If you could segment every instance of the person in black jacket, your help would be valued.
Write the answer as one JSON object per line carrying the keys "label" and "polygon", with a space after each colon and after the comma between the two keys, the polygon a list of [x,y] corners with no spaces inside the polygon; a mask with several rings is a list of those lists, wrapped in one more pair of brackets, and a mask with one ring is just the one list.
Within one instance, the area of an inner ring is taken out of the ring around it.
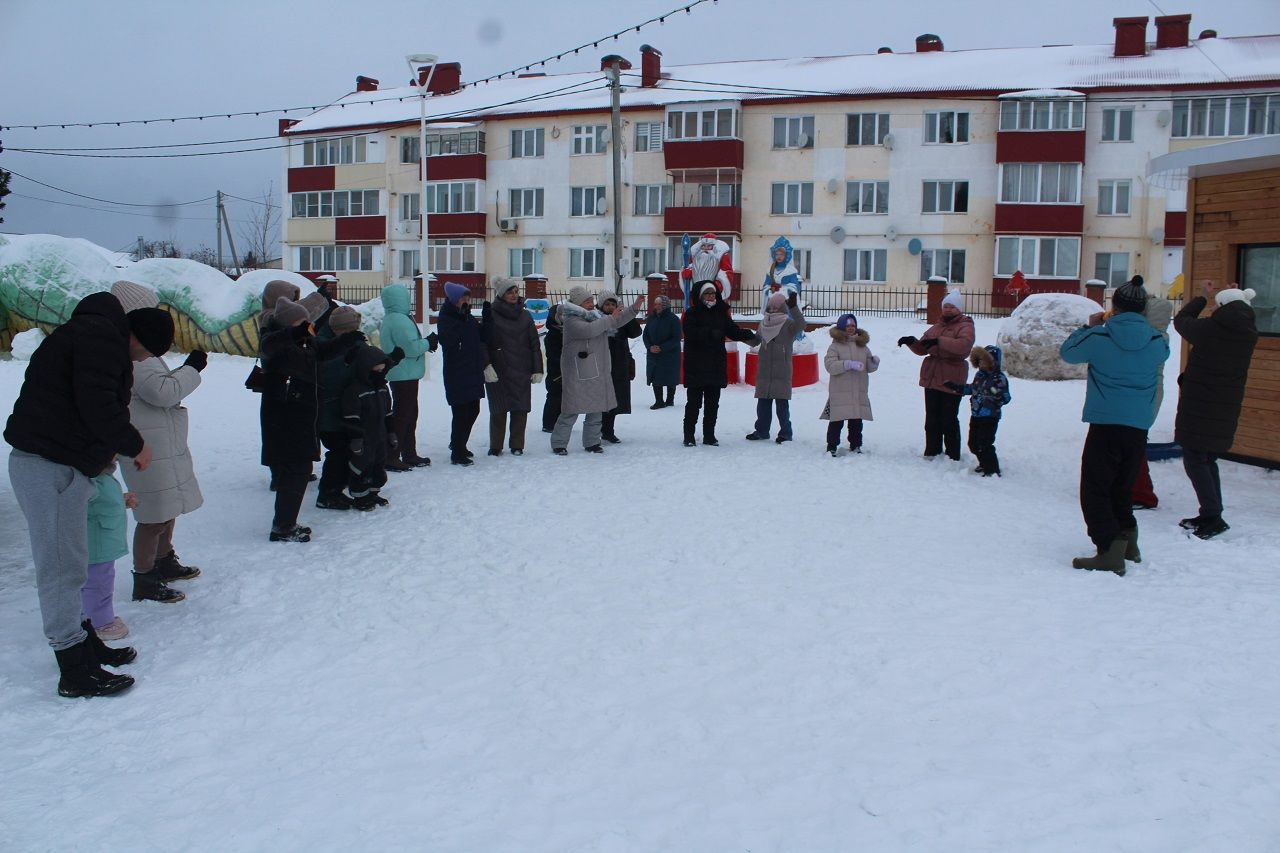
{"label": "person in black jacket", "polygon": [[12,449],[8,466],[15,496],[27,521],[44,630],[62,672],[57,692],[66,697],[109,695],[127,689],[135,680],[101,669],[102,664],[118,666],[135,658],[134,649],[108,649],[81,617],[80,589],[85,584],[88,561],[87,522],[89,500],[96,494],[92,479],[108,469],[116,455],[130,457],[140,471],[151,463],[151,450],[130,422],[129,405],[132,382],[129,323],[119,301],[109,293],[93,293],[80,301],[68,322],[54,330],[34,352],[3,436]]}
{"label": "person in black jacket", "polygon": [[318,423],[318,436],[326,452],[318,485],[316,508],[335,510],[347,510],[352,508],[352,499],[344,491],[347,485],[351,458],[350,441],[344,430],[342,411],[343,393],[351,378],[351,366],[347,356],[357,347],[367,342],[360,330],[360,314],[349,306],[340,306],[330,316],[327,328],[317,331],[317,342],[327,341],[350,332],[357,334],[347,336],[348,343],[340,350],[321,362],[317,368],[321,396]]}
{"label": "person in black jacket", "polygon": [[396,450],[396,436],[388,428],[388,420],[393,410],[392,397],[387,384],[387,372],[404,358],[404,351],[397,346],[389,356],[379,348],[360,343],[347,353],[351,368],[348,382],[342,393],[341,407],[344,427],[349,445],[349,488],[354,509],[368,511],[388,503],[379,493],[387,481],[387,460]]}
{"label": "person in black jacket", "polygon": [[542,429],[544,433],[552,433],[556,422],[560,414],[563,385],[561,369],[561,354],[563,346],[563,326],[558,312],[559,304],[551,305],[546,322],[544,340],[546,376],[545,380],[546,394],[542,416]]}
{"label": "person in black jacket", "polygon": [[1215,298],[1217,308],[1207,317],[1199,318],[1213,292],[1212,281],[1201,284],[1201,294],[1182,308],[1173,321],[1176,330],[1191,347],[1184,372],[1179,377],[1180,393],[1175,422],[1175,440],[1183,449],[1184,468],[1200,502],[1198,515],[1180,520],[1180,525],[1202,539],[1210,539],[1228,530],[1229,526],[1222,518],[1223,505],[1217,458],[1229,451],[1234,441],[1253,352],[1258,338],[1255,315],[1250,303],[1256,294],[1252,289],[1241,290],[1237,286],[1218,292]]}
{"label": "person in black jacket", "polygon": [[732,320],[729,309],[712,282],[703,282],[696,299],[682,317],[684,340],[684,381],[687,397],[684,419],[684,446],[696,446],[695,429],[704,401],[703,424],[703,445],[718,446],[715,431],[721,390],[727,387],[727,357],[725,347],[726,339],[742,342],[752,341],[755,333],[740,327]]}
{"label": "person in black jacket", "polygon": [[[440,347],[443,355],[443,377],[447,401],[452,411],[452,421],[450,447],[452,465],[472,466],[474,455],[467,447],[471,432],[480,411],[480,402],[485,396],[485,357],[481,337],[479,322],[472,316],[469,305],[470,290],[465,286],[450,282],[445,285],[446,298],[440,309],[437,322]],[[497,378],[494,371],[493,382]]]}
{"label": "person in black jacket", "polygon": [[[615,445],[621,442],[615,431],[615,422],[618,415],[631,413],[631,383],[635,373],[635,361],[630,351],[629,340],[642,336],[643,329],[638,320],[633,319],[607,334],[611,361],[611,378],[618,404],[614,409],[603,413],[601,438]],[[619,309],[618,297],[611,291],[605,290],[600,295],[600,307],[603,314],[610,315]]]}

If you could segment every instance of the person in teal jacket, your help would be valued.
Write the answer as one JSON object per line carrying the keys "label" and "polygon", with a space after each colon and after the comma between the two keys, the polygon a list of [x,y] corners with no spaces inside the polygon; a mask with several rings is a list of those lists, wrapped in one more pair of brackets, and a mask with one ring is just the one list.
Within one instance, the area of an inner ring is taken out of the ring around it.
{"label": "person in teal jacket", "polygon": [[88,505],[88,526],[87,530],[88,562],[86,580],[81,590],[82,612],[101,639],[117,640],[128,635],[128,627],[114,612],[113,599],[116,560],[128,554],[128,525],[125,508],[134,508],[138,502],[132,493],[125,493],[114,475],[114,462],[110,468],[92,479],[95,492]]}
{"label": "person in teal jacket", "polygon": [[417,324],[412,318],[409,292],[403,284],[390,284],[383,288],[381,298],[385,311],[380,333],[380,340],[383,351],[389,354],[398,347],[404,352],[403,360],[389,372],[387,377],[393,400],[392,430],[397,440],[399,459],[388,458],[386,469],[390,471],[406,471],[412,468],[430,466],[430,459],[417,455],[416,446],[419,382],[424,377],[426,352],[435,352],[438,346],[438,337],[434,332],[424,338]]}
{"label": "person in teal jacket", "polygon": [[1143,314],[1147,297],[1139,279],[1120,286],[1113,296],[1112,316],[1108,319],[1100,312],[1091,315],[1087,325],[1073,332],[1061,346],[1059,355],[1070,364],[1088,363],[1087,388],[1082,420],[1090,424],[1081,459],[1080,501],[1089,536],[1097,548],[1097,556],[1072,560],[1074,568],[1112,571],[1123,577],[1126,560],[1140,561],[1137,525],[1130,496],[1146,450],[1147,432],[1154,420],[1158,377],[1171,351],[1166,337],[1150,325]]}

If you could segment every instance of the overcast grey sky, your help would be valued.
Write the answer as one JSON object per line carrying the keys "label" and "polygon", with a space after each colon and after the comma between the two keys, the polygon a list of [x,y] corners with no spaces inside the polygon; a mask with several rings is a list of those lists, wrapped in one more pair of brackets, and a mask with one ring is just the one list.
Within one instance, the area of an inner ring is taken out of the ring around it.
{"label": "overcast grey sky", "polygon": [[[675,8],[679,0],[545,0],[541,2],[364,0],[360,2],[241,0],[195,3],[166,0],[0,0],[0,124],[99,121],[229,112],[326,103],[352,90],[358,73],[377,78],[386,86],[407,77],[403,56],[427,51],[461,63],[465,82],[536,60]],[[723,60],[873,52],[883,44],[907,52],[920,32],[938,33],[948,49],[1112,41],[1112,17],[1162,14],[1151,0],[915,0],[896,3],[826,0],[719,0],[547,68],[548,72],[591,70],[605,53],[618,52],[638,63],[638,47],[645,42],[662,49],[666,65]],[[248,198],[258,197],[282,175],[280,151],[166,159],[92,159],[5,151],[0,165],[40,181],[100,199],[150,205],[200,199],[219,189]],[[115,208],[112,212],[69,206],[112,207],[40,187],[15,175],[0,231],[81,236],[117,250],[142,237],[175,240],[186,250],[214,242],[213,202],[182,207],[158,217],[152,208]],[[7,130],[0,134],[6,148],[148,145],[268,136],[275,133],[278,115],[120,128]],[[1209,27],[1224,36],[1280,33],[1280,3],[1275,0],[1157,0],[1164,14],[1192,13],[1191,36]],[[245,220],[250,205],[231,199],[228,209],[233,221]],[[270,140],[231,147],[271,145]]]}

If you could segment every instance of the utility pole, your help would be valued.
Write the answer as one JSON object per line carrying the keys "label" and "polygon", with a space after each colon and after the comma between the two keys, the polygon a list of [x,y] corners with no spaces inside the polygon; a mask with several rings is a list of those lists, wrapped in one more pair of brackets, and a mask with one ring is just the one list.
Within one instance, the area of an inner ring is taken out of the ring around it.
{"label": "utility pole", "polygon": [[609,56],[609,81],[611,97],[611,120],[610,143],[612,162],[613,230],[613,266],[615,282],[615,292],[621,297],[623,279],[622,270],[622,200],[621,153],[622,137],[620,107],[621,84],[620,77],[622,57],[617,55]]}
{"label": "utility pole", "polygon": [[222,242],[222,219],[223,213],[222,194],[219,189],[216,193],[216,233],[217,247],[216,252],[217,264],[220,271],[223,267]]}
{"label": "utility pole", "polygon": [[142,235],[137,238],[137,244],[135,252],[135,261],[141,261],[144,256],[144,239]]}
{"label": "utility pole", "polygon": [[[222,200],[223,193],[217,191],[217,198],[219,219],[226,233],[227,240],[238,276],[244,275],[240,259],[234,244],[234,241],[228,217],[226,215]],[[219,269],[222,270],[221,247],[221,231],[219,237]]]}

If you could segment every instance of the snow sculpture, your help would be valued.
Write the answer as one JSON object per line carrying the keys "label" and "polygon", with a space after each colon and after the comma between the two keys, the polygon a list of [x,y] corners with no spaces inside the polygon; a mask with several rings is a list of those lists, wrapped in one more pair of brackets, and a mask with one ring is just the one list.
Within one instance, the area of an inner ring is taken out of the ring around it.
{"label": "snow sculpture", "polygon": [[730,248],[727,243],[718,239],[714,233],[706,233],[703,237],[693,248],[689,261],[681,272],[686,292],[686,306],[690,298],[696,298],[696,292],[691,297],[690,292],[705,282],[713,282],[726,302],[732,293]]}
{"label": "snow sculpture", "polygon": [[793,292],[800,294],[802,290],[802,281],[793,263],[793,250],[789,241],[784,237],[778,237],[770,249],[771,264],[763,284],[762,305],[773,292]]}
{"label": "snow sculpture", "polygon": [[1006,373],[1017,378],[1048,380],[1083,379],[1087,374],[1087,365],[1070,365],[1059,357],[1060,346],[1072,332],[1086,323],[1089,316],[1102,309],[1096,302],[1074,294],[1045,293],[1028,296],[1001,325],[996,344],[1003,349],[1003,366]]}

